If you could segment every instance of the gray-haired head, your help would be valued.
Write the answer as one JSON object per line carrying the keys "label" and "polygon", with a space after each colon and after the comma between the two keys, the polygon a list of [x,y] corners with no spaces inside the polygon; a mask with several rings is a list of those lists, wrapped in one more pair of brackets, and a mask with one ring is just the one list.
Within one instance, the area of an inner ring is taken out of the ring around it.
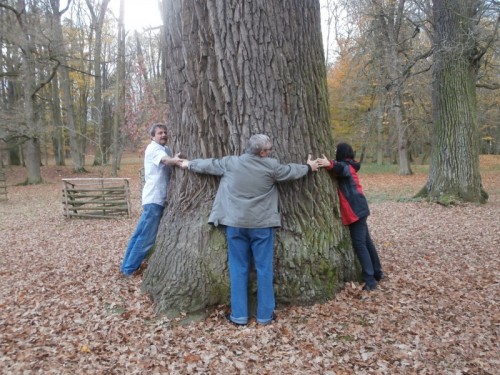
{"label": "gray-haired head", "polygon": [[256,155],[260,155],[260,152],[263,151],[269,150],[272,148],[272,144],[270,139],[267,135],[261,134],[256,134],[252,136],[251,136],[248,142],[246,152],[250,154]]}
{"label": "gray-haired head", "polygon": [[149,132],[152,138],[153,136],[154,138],[156,131],[157,130],[155,129],[160,128],[164,130],[167,131],[167,126],[164,124],[160,123],[156,123],[152,125]]}

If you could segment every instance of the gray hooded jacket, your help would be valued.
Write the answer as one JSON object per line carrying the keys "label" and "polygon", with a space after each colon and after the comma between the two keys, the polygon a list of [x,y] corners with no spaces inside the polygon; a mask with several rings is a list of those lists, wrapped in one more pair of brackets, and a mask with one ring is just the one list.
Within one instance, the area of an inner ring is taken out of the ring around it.
{"label": "gray hooded jacket", "polygon": [[221,159],[196,159],[189,162],[189,169],[194,172],[221,176],[220,183],[208,222],[216,226],[223,225],[244,228],[258,228],[281,227],[281,220],[279,209],[279,197],[276,182],[299,179],[307,174],[310,168],[307,164],[281,164],[274,158],[258,156],[247,153],[240,156],[228,156]]}

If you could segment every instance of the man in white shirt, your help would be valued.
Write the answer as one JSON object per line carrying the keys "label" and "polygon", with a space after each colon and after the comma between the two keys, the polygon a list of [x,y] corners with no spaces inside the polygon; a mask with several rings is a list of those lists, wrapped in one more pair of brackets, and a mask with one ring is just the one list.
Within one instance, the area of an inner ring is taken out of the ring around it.
{"label": "man in white shirt", "polygon": [[121,273],[129,278],[138,269],[151,248],[155,243],[159,225],[162,215],[167,197],[169,182],[172,171],[172,167],[180,163],[179,154],[172,157],[172,151],[166,146],[167,138],[167,129],[165,125],[161,124],[154,124],[149,131],[153,141],[146,147],[144,162],[144,170],[145,184],[142,193],[142,201],[143,211],[134,233],[130,239],[121,266]]}

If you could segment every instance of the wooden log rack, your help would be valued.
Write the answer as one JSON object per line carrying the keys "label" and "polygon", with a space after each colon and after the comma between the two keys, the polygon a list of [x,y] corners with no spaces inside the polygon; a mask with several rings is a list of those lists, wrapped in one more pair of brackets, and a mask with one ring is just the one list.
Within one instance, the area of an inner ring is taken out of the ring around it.
{"label": "wooden log rack", "polygon": [[63,195],[64,215],[68,218],[112,218],[125,215],[130,217],[131,212],[129,178],[64,178],[62,180],[63,190],[62,188]]}

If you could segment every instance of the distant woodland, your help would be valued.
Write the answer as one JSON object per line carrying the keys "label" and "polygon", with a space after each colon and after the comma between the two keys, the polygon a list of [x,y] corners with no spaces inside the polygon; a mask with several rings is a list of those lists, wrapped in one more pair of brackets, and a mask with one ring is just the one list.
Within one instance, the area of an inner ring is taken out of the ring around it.
{"label": "distant woodland", "polygon": [[[40,179],[39,166],[50,162],[62,166],[70,160],[75,172],[84,171],[87,164],[110,164],[117,172],[124,148],[138,149],[147,137],[145,131],[151,123],[166,121],[169,112],[168,99],[169,79],[166,75],[166,45],[163,27],[135,32],[126,31],[123,22],[123,14],[113,14],[109,8],[110,0],[36,0],[0,0],[0,145],[2,165],[26,165],[29,183],[37,183]],[[329,98],[330,121],[334,139],[351,142],[358,151],[358,158],[378,163],[399,163],[400,174],[410,174],[412,163],[429,163],[432,143],[432,85],[436,82],[432,66],[445,55],[435,52],[436,21],[432,7],[439,3],[461,3],[457,0],[432,2],[417,0],[325,0],[321,2],[322,27]],[[453,45],[466,55],[475,84],[475,114],[479,136],[479,153],[500,154],[500,53],[498,36],[499,4],[496,0],[465,1],[471,7],[469,30],[463,36],[463,45]],[[166,20],[166,0],[160,1],[158,10]]]}

